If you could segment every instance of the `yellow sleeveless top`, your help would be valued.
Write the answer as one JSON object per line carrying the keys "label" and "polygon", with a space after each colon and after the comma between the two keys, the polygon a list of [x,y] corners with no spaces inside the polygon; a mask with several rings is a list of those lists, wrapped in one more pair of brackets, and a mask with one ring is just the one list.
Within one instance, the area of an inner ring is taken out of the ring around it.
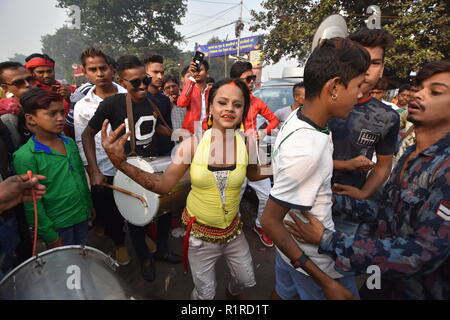
{"label": "yellow sleeveless top", "polygon": [[191,186],[191,190],[187,198],[186,208],[189,216],[195,216],[197,222],[212,227],[224,229],[231,225],[239,210],[240,198],[240,191],[246,176],[248,161],[248,156],[246,146],[243,138],[237,131],[235,132],[236,146],[236,168],[229,171],[225,192],[225,200],[223,208],[222,199],[213,172],[208,169],[208,163],[210,155],[211,137],[211,128],[204,133],[204,134],[195,152],[190,168]]}

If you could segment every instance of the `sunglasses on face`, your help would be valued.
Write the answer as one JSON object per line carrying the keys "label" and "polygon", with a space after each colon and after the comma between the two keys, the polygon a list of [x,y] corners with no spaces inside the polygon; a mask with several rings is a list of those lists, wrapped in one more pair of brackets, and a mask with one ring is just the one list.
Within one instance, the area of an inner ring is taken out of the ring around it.
{"label": "sunglasses on face", "polygon": [[147,76],[142,79],[138,79],[128,80],[124,78],[121,78],[124,80],[130,83],[133,87],[134,88],[138,88],[141,84],[142,83],[146,86],[150,85],[152,78],[148,76]]}
{"label": "sunglasses on face", "polygon": [[247,82],[248,83],[249,83],[256,80],[256,75],[250,75],[252,76],[248,76],[245,78],[240,78],[243,80]]}
{"label": "sunglasses on face", "polygon": [[10,83],[4,83],[7,85],[19,87],[25,85],[25,83],[32,84],[30,83],[34,83],[35,79],[31,76],[30,76],[23,78],[14,80]]}

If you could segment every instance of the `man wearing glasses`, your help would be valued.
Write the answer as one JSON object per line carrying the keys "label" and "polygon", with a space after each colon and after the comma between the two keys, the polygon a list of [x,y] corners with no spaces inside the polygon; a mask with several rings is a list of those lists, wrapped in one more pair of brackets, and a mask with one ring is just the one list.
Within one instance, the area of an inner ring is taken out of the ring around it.
{"label": "man wearing glasses", "polygon": [[35,87],[36,85],[33,77],[27,69],[20,63],[7,61],[0,63],[0,81],[2,89],[7,93],[8,97],[0,100],[0,118],[10,131],[14,146],[17,149],[21,143],[20,132],[18,125],[18,116],[20,113],[21,107],[19,101],[20,96],[31,88]]}
{"label": "man wearing glasses", "polygon": [[[117,62],[117,69],[120,85],[126,89],[128,94],[121,93],[113,96],[107,97],[100,103],[94,115],[89,122],[86,128],[82,134],[83,145],[88,164],[88,172],[90,176],[95,173],[91,171],[99,171],[95,151],[95,144],[94,137],[100,130],[105,119],[108,119],[113,130],[117,129],[122,123],[135,126],[136,147],[136,153],[142,157],[153,157],[159,155],[157,140],[154,135],[156,131],[161,134],[170,136],[171,130],[163,126],[159,115],[147,99],[147,91],[152,79],[146,73],[144,65],[136,56],[121,56]],[[149,251],[145,242],[145,232],[144,227],[139,227],[128,224],[131,239],[141,264],[141,272],[144,279],[152,282],[155,278],[154,262],[153,255]],[[126,100],[126,94],[131,98],[134,123],[128,123]],[[128,154],[131,149],[131,145],[128,141],[125,147]]]}
{"label": "man wearing glasses", "polygon": [[[250,107],[246,118],[243,123],[246,136],[247,135],[256,135],[260,141],[264,138],[265,134],[270,134],[272,130],[278,126],[279,121],[275,115],[263,101],[252,94],[250,94]],[[252,229],[256,232],[264,246],[269,247],[273,247],[273,243],[261,227],[260,219],[266,205],[271,187],[271,182],[269,178],[258,181],[249,181],[248,183],[255,191],[259,201],[257,218],[255,220],[255,227]],[[230,72],[230,78],[239,78],[246,83],[251,93],[254,88],[254,83],[256,79],[256,75],[253,74],[253,68],[250,62],[237,61],[232,66]],[[257,124],[256,120],[258,114],[264,117],[269,122],[267,126],[264,130],[257,131]],[[246,184],[244,184],[241,194],[245,190]]]}

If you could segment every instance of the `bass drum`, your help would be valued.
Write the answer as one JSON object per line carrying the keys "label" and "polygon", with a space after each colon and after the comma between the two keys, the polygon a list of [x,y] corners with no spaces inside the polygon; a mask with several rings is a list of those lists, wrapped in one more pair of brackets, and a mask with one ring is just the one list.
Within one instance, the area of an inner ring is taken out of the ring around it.
{"label": "bass drum", "polygon": [[[170,212],[176,212],[183,209],[186,204],[186,199],[190,189],[190,177],[189,169],[186,173],[169,193],[163,195],[159,195],[144,188],[133,180],[120,171],[117,171],[113,181],[114,186],[127,190],[144,198],[147,203],[147,207],[138,199],[118,191],[113,191],[115,201],[118,208],[123,217],[130,223],[137,226],[144,226],[150,223],[155,216],[161,215]],[[171,162],[171,156],[166,157],[150,158],[132,157],[128,158],[127,162],[144,171],[157,174],[162,174]]]}
{"label": "bass drum", "polygon": [[0,299],[5,300],[124,300],[133,299],[126,285],[116,271],[118,265],[116,261],[102,252],[94,248],[86,246],[64,246],[45,251],[27,260],[10,272],[0,283]]}

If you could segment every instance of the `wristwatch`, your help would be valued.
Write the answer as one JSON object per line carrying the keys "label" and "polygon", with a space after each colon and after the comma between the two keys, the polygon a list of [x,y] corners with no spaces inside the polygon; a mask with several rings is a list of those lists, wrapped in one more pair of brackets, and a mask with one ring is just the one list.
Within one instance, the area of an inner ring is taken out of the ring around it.
{"label": "wristwatch", "polygon": [[310,260],[309,256],[304,253],[301,256],[294,260],[291,260],[291,262],[292,266],[296,269],[304,266],[305,263]]}

